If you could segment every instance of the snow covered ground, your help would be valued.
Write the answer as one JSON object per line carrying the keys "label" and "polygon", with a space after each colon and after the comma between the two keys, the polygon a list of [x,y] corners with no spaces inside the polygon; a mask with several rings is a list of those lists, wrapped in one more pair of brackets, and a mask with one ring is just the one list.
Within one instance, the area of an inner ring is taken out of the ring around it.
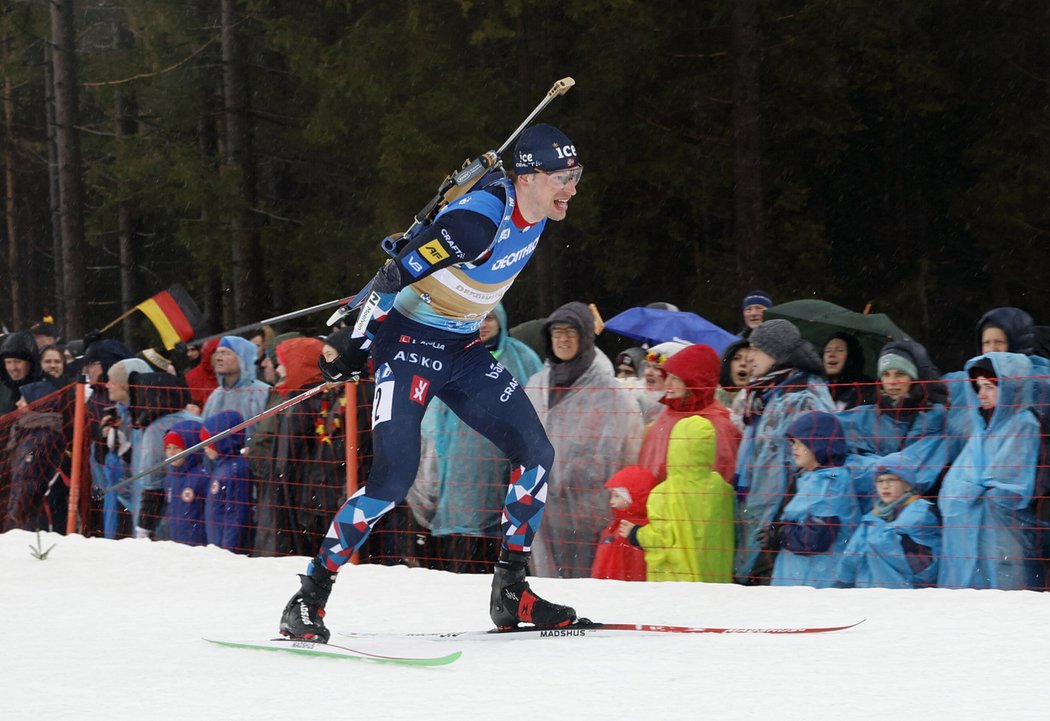
{"label": "snow covered ground", "polygon": [[[649,719],[1035,719],[1049,716],[1045,691],[1050,665],[1050,595],[1031,592],[771,589],[697,584],[632,584],[606,581],[536,579],[535,590],[596,620],[728,627],[836,625],[867,619],[858,628],[832,634],[799,636],[698,635],[439,642],[423,640],[351,642],[394,644],[388,650],[436,655],[460,648],[464,655],[450,667],[418,668],[220,648],[204,642],[201,637],[260,638],[274,637],[280,609],[295,589],[304,558],[252,559],[219,550],[137,540],[112,541],[43,535],[44,547],[56,544],[45,562],[30,555],[36,534],[15,531],[0,535],[0,615],[8,624],[0,665],[0,719],[86,719],[133,720],[290,719]],[[328,607],[328,626],[342,631],[417,632],[487,628],[488,578],[400,567],[360,566],[343,571]]]}

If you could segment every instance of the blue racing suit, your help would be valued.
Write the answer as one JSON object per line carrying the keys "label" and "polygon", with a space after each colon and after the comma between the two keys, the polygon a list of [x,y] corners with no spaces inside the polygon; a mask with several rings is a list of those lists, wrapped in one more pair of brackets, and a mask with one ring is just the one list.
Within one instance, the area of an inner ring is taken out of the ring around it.
{"label": "blue racing suit", "polygon": [[336,572],[365,541],[377,521],[405,497],[416,476],[420,454],[420,425],[429,400],[439,397],[464,421],[498,447],[515,467],[501,520],[504,547],[511,551],[528,552],[541,519],[546,495],[546,476],[554,461],[554,451],[532,405],[514,377],[488,351],[477,335],[482,321],[495,306],[534,253],[546,221],[528,225],[516,210],[513,184],[502,176],[447,206],[424,231],[410,241],[377,275],[370,302],[362,311],[359,328],[371,317],[371,354],[375,383],[372,418],[374,461],[367,483],[338,510],[315,561]]}

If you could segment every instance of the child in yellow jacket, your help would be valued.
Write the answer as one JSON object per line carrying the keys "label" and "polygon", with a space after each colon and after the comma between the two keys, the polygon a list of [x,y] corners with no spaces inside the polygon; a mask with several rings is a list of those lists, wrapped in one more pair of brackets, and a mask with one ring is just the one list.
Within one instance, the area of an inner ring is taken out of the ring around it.
{"label": "child in yellow jacket", "polygon": [[653,489],[647,501],[648,524],[639,526],[625,520],[620,523],[619,534],[645,551],[648,581],[679,581],[732,582],[734,547],[734,496],[731,486],[711,467],[715,459],[716,434],[711,422],[699,415],[681,419],[673,428],[668,445],[667,478]]}

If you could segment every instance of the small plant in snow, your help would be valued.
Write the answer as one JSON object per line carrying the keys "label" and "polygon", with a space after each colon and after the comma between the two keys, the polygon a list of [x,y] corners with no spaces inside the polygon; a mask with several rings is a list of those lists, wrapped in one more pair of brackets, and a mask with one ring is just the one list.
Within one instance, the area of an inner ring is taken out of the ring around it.
{"label": "small plant in snow", "polygon": [[48,555],[54,547],[55,543],[45,550],[42,549],[40,530],[36,530],[36,536],[37,540],[36,547],[29,545],[33,557],[39,560],[47,560]]}

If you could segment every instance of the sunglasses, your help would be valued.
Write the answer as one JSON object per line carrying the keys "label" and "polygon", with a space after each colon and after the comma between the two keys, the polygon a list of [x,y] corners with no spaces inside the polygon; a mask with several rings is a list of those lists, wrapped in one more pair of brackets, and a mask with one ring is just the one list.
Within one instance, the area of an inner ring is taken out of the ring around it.
{"label": "sunglasses", "polygon": [[578,185],[582,177],[583,169],[582,165],[572,169],[552,172],[540,171],[539,172],[550,177],[556,186],[560,188],[564,188],[571,183]]}

